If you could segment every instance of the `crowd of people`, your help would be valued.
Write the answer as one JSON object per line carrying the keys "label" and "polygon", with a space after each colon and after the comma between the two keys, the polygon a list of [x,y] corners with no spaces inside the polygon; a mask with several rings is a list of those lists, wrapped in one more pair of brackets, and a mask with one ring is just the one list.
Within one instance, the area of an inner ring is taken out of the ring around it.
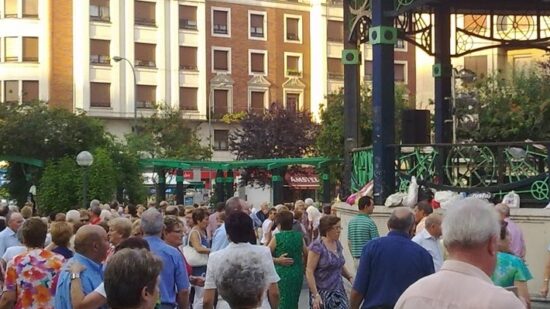
{"label": "crowd of people", "polygon": [[[29,205],[20,209],[0,205],[0,269],[3,278],[0,308],[219,308],[265,308],[298,309],[304,278],[309,290],[309,307],[315,309],[365,308],[529,308],[527,283],[532,277],[524,261],[525,245],[520,229],[510,218],[510,209],[504,204],[493,205],[483,200],[468,198],[457,202],[443,214],[434,212],[429,203],[420,202],[413,208],[397,207],[387,221],[389,233],[381,238],[372,216],[374,205],[372,198],[363,197],[358,200],[358,214],[344,225],[329,207],[318,207],[312,199],[271,207],[267,202],[254,207],[241,198],[233,197],[215,207],[170,205],[166,201],[145,205],[102,204],[97,200],[91,201],[89,209],[73,210],[42,218],[34,216]],[[344,250],[349,250],[353,260],[351,269],[345,266]],[[342,228],[347,228],[347,240],[341,239]],[[345,280],[353,287],[346,291]]]}

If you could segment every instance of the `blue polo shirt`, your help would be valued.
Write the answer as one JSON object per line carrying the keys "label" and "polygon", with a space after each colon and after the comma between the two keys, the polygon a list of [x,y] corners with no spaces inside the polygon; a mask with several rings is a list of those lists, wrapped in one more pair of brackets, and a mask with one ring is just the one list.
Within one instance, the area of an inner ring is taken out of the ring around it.
{"label": "blue polo shirt", "polygon": [[147,236],[143,238],[149,243],[151,252],[160,257],[163,263],[163,267],[160,276],[160,293],[161,303],[163,304],[177,306],[176,294],[181,291],[189,288],[189,280],[185,265],[184,266],[182,255],[178,250],[168,245],[158,236]]}
{"label": "blue polo shirt", "polygon": [[[68,266],[74,260],[85,266],[85,270],[81,272],[80,276],[81,286],[84,293],[86,295],[94,291],[103,281],[103,268],[101,263],[98,263],[76,252],[74,256],[67,264]],[[66,265],[61,273],[60,273],[56,289],[55,300],[55,309],[72,309],[70,293],[70,283],[71,285],[70,273]],[[102,306],[101,308],[107,308],[107,306]]]}
{"label": "blue polo shirt", "polygon": [[225,226],[223,223],[219,228],[215,230],[212,241],[211,252],[213,252],[221,250],[225,248],[229,245],[229,240],[226,233]]}
{"label": "blue polo shirt", "polygon": [[377,306],[389,306],[394,307],[398,299],[407,288],[421,278],[434,273],[434,267],[431,255],[423,248],[411,240],[408,234],[396,231],[390,231],[386,237],[377,238],[370,241],[363,248],[355,281],[353,285],[353,289],[363,296],[364,301],[361,308],[365,309]]}

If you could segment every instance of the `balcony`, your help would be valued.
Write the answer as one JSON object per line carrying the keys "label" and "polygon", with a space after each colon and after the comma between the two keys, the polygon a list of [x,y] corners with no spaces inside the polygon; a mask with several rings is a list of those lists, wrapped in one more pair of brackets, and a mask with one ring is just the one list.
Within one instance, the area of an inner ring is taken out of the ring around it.
{"label": "balcony", "polygon": [[156,22],[154,19],[146,18],[135,18],[135,25],[150,27],[156,27]]}
{"label": "balcony", "polygon": [[156,68],[156,64],[155,61],[145,60],[140,60],[136,59],[135,62],[135,66],[138,67]]}
{"label": "balcony", "polygon": [[299,41],[299,37],[297,33],[287,33],[286,38],[288,39],[286,40],[293,41]]}
{"label": "balcony", "polygon": [[180,70],[187,71],[198,71],[198,67],[195,65],[180,65]]}
{"label": "balcony", "polygon": [[213,28],[213,32],[216,34],[228,34],[228,30],[227,25],[223,24],[214,24]]}
{"label": "balcony", "polygon": [[102,6],[90,5],[90,21],[105,22],[110,22],[110,20],[109,7]]}
{"label": "balcony", "polygon": [[296,69],[287,69],[287,75],[293,77],[300,77],[302,76],[302,72]]}
{"label": "balcony", "polygon": [[250,36],[252,37],[259,38],[263,38],[264,36],[264,34],[263,27],[251,27],[250,30]]}
{"label": "balcony", "polygon": [[179,27],[180,29],[191,30],[197,30],[197,21],[195,20],[184,19],[180,19],[179,22]]}
{"label": "balcony", "polygon": [[151,109],[155,108],[155,102],[151,101],[136,101],[136,108],[147,109]]}
{"label": "balcony", "polygon": [[343,80],[344,78],[344,74],[340,72],[329,72],[328,74],[328,78],[334,80]]}
{"label": "balcony", "polygon": [[109,56],[99,55],[90,55],[90,64],[101,65],[110,65],[110,58]]}

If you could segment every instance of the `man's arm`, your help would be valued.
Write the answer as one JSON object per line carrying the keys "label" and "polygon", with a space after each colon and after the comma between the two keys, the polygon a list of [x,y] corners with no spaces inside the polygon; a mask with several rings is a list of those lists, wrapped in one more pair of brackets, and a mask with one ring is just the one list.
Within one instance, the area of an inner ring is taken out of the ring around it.
{"label": "man's arm", "polygon": [[179,308],[188,308],[189,306],[189,290],[187,289],[182,289],[177,293],[177,297],[176,298]]}
{"label": "man's arm", "polygon": [[546,261],[544,273],[542,286],[540,290],[540,292],[541,296],[546,298],[548,293],[548,285],[550,278],[550,252],[549,252],[547,257],[547,261]]}
{"label": "man's arm", "polygon": [[350,301],[350,309],[359,309],[361,304],[363,300],[363,295],[354,289],[351,290]]}
{"label": "man's arm", "polygon": [[204,289],[203,298],[203,309],[213,309],[215,300],[216,289]]}
{"label": "man's arm", "polygon": [[275,282],[276,283],[271,283],[268,288],[268,298],[270,305],[271,308],[274,309],[278,309],[279,307],[279,300],[280,296],[278,286],[279,285]]}
{"label": "man's arm", "polygon": [[4,291],[0,300],[0,309],[9,309],[14,308],[14,307],[16,300],[16,295],[15,291]]}

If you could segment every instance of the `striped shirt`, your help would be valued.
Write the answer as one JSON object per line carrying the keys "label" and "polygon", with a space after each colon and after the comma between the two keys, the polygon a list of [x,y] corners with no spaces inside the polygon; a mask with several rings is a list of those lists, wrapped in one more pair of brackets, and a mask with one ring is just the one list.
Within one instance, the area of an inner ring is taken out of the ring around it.
{"label": "striped shirt", "polygon": [[361,256],[362,249],[367,242],[375,238],[379,238],[379,234],[376,225],[372,219],[366,214],[360,213],[351,219],[348,225],[348,241],[350,248],[352,257],[357,258]]}

